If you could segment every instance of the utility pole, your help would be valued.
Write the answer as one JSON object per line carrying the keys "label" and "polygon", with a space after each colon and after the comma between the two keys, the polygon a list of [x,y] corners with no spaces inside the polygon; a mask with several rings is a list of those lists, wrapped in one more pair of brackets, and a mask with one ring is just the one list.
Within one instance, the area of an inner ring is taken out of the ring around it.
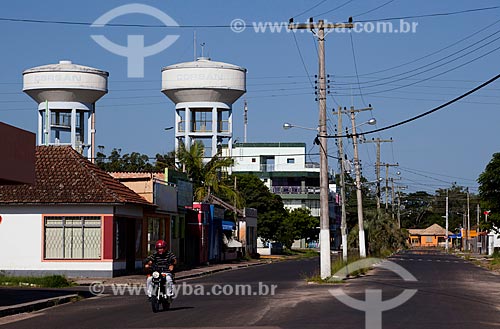
{"label": "utility pole", "polygon": [[446,245],[445,243],[446,252],[448,252],[449,251],[448,240],[449,239],[448,234],[449,213],[449,203],[448,190],[447,188],[446,201],[446,213],[445,217],[446,221],[445,233],[446,237]]}
{"label": "utility pole", "polygon": [[[341,225],[342,247],[342,260],[347,263],[347,225],[346,221],[345,198],[345,181],[344,177],[345,169],[344,164],[343,137],[338,137],[337,141],[339,153],[340,165],[340,179],[341,201]],[[340,105],[337,112],[338,118],[337,135],[340,136],[342,135],[342,113]]]}
{"label": "utility pole", "polygon": [[391,207],[392,217],[393,221],[395,217],[394,210],[394,200],[395,196],[394,187],[394,178],[391,177]]}
{"label": "utility pole", "polygon": [[330,238],[330,225],[328,203],[329,186],[328,171],[327,142],[326,109],[326,81],[325,58],[325,49],[324,45],[325,37],[325,29],[344,28],[353,28],[352,17],[347,24],[341,23],[334,24],[328,23],[324,24],[324,20],[319,20],[316,24],[311,17],[309,23],[297,24],[293,24],[293,18],[290,18],[288,29],[308,29],[312,31],[317,28],[319,70],[319,91],[318,95],[319,105],[319,114],[318,137],[320,149],[320,275],[323,280],[331,276],[331,261]]}
{"label": "utility pole", "polygon": [[398,227],[399,229],[401,228],[400,211],[401,207],[400,192],[401,189],[405,189],[408,187],[406,186],[397,186],[397,197],[398,201],[397,218]]}
{"label": "utility pole", "polygon": [[389,140],[383,140],[379,138],[374,139],[373,137],[372,140],[365,140],[364,143],[368,143],[371,142],[376,143],[377,149],[376,170],[376,181],[377,179],[376,186],[376,191],[377,209],[377,213],[380,217],[380,211],[381,205],[380,207],[381,200],[380,173],[380,143],[387,142],[393,142],[392,138]]}
{"label": "utility pole", "polygon": [[366,257],[366,247],[364,227],[363,210],[362,199],[361,176],[360,166],[359,162],[358,143],[358,137],[356,131],[355,117],[355,113],[363,111],[372,110],[371,106],[368,108],[355,110],[352,106],[349,112],[351,120],[352,129],[352,133],[354,152],[354,159],[356,179],[357,208],[358,216],[359,238],[359,251],[361,259]]}
{"label": "utility pole", "polygon": [[399,164],[389,164],[385,163],[387,164],[381,164],[384,165],[386,168],[386,177],[385,182],[386,180],[385,187],[385,210],[387,214],[388,208],[388,191],[389,173],[389,167],[394,166],[399,166]]}
{"label": "utility pole", "polygon": [[245,98],[244,105],[244,143],[248,142],[247,141],[247,129],[248,117],[248,113],[247,102]]}
{"label": "utility pole", "polygon": [[469,189],[467,186],[467,227],[466,244],[467,242],[466,250],[469,250],[470,252],[470,198]]}

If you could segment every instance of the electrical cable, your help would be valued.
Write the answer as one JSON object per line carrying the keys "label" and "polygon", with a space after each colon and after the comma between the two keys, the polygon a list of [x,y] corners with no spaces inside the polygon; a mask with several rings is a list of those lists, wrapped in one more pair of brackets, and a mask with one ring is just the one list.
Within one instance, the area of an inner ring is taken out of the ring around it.
{"label": "electrical cable", "polygon": [[361,99],[364,106],[367,107],[366,103],[363,96],[359,79],[357,64],[356,56],[354,48],[353,38],[352,33],[349,33],[350,37],[351,47],[353,59],[354,66],[357,80],[358,83],[357,83]]}
{"label": "electrical cable", "polygon": [[[427,64],[408,71],[396,74],[386,77],[367,81],[363,81],[362,84],[369,84],[380,81],[386,80],[415,72],[438,63],[471,48],[473,46],[495,35],[500,33],[500,30],[497,31],[478,41],[469,46],[455,52],[440,59]],[[495,40],[490,41],[485,44],[473,49],[466,53],[453,59],[430,68],[419,73],[408,76],[411,77],[425,73],[453,62],[461,59],[468,55],[473,53],[491,44],[500,39],[498,36]],[[376,84],[369,86],[364,86],[367,88],[371,88],[376,86],[385,85],[385,83],[380,84]],[[338,86],[343,85],[349,85],[353,82],[349,82],[347,83],[337,83]],[[390,82],[396,82],[401,80],[397,79]],[[358,78],[358,84],[359,82],[359,75]]]}
{"label": "electrical cable", "polygon": [[370,10],[364,12],[360,14],[354,15],[352,15],[353,19],[355,17],[359,17],[372,12],[377,10],[395,1],[396,0],[389,0],[383,4],[376,7]]}
{"label": "electrical cable", "polygon": [[[485,82],[471,90],[443,104],[428,111],[408,119],[388,126],[365,132],[359,133],[355,134],[359,136],[361,135],[365,135],[394,128],[416,120],[431,114],[440,110],[458,101],[479,90],[495,81],[500,78],[500,74],[499,74]],[[348,134],[343,136],[322,136],[325,138],[329,138],[350,137],[354,134]]]}
{"label": "electrical cable", "polygon": [[296,15],[295,15],[291,17],[296,18],[312,10],[317,7],[323,3],[327,1],[328,0],[322,0],[313,6]]}
{"label": "electrical cable", "polygon": [[[493,23],[488,25],[477,31],[445,47],[439,49],[428,54],[405,63],[392,67],[384,69],[377,71],[361,74],[358,76],[367,76],[392,70],[417,62],[421,60],[432,56],[443,51],[452,47],[470,38],[499,23],[500,19]],[[356,76],[337,76],[335,77],[348,78],[353,78]]]}

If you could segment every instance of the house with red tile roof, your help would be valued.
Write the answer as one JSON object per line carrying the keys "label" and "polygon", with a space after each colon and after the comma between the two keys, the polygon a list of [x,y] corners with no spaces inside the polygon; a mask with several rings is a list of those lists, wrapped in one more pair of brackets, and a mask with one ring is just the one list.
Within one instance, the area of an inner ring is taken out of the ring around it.
{"label": "house with red tile roof", "polygon": [[70,276],[93,277],[109,277],[132,272],[142,267],[142,262],[147,253],[146,243],[147,227],[146,217],[150,214],[155,214],[157,206],[127,187],[93,164],[69,146],[37,146],[35,153],[35,184],[15,185],[0,185],[0,272],[17,275],[35,275],[62,274]]}

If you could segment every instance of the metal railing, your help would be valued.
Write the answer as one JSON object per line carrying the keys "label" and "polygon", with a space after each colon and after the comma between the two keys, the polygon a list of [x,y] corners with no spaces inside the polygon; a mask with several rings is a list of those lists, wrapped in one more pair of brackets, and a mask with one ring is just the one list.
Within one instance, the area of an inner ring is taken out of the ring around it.
{"label": "metal railing", "polygon": [[320,187],[318,186],[308,186],[304,187],[298,186],[272,186],[271,191],[272,193],[277,194],[319,194],[320,192]]}

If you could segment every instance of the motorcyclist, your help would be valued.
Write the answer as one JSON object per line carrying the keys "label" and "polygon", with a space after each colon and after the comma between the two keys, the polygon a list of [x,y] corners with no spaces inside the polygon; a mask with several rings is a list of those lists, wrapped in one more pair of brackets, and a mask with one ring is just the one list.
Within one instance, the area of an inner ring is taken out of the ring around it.
{"label": "motorcyclist", "polygon": [[[146,284],[147,290],[148,299],[150,299],[152,294],[153,288],[151,272],[156,271],[162,273],[172,273],[177,262],[176,256],[169,250],[167,250],[167,243],[163,240],[158,240],[155,245],[156,251],[147,257],[145,261],[145,269],[149,272]],[[167,274],[167,287],[172,287],[173,283],[173,277]],[[167,294],[171,296],[173,295],[173,291],[167,292]]]}

